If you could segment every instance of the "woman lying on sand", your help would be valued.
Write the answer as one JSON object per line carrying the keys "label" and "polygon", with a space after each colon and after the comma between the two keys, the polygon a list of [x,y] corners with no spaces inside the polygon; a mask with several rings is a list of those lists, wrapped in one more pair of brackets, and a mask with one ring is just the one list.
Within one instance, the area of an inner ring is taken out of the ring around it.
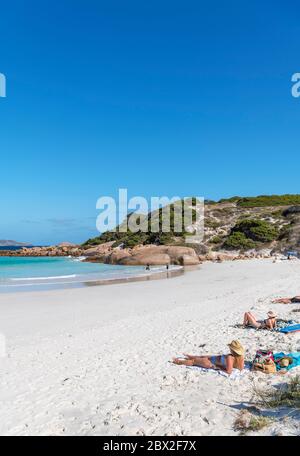
{"label": "woman lying on sand", "polygon": [[281,303],[285,304],[296,303],[300,303],[300,296],[294,296],[296,297],[288,298],[282,298],[276,299],[271,302],[275,303]]}
{"label": "woman lying on sand", "polygon": [[268,318],[262,321],[257,321],[254,315],[250,312],[246,312],[244,315],[244,319],[243,323],[244,327],[250,326],[257,329],[267,329],[271,330],[276,328],[276,319],[277,315],[271,311],[270,310],[267,314]]}
{"label": "woman lying on sand", "polygon": [[231,375],[233,368],[244,370],[244,356],[245,350],[238,340],[233,340],[228,346],[230,350],[230,354],[225,355],[211,356],[200,356],[184,354],[186,359],[177,358],[173,358],[172,363],[180,365],[193,366],[197,366],[210,369],[218,370],[222,370]]}

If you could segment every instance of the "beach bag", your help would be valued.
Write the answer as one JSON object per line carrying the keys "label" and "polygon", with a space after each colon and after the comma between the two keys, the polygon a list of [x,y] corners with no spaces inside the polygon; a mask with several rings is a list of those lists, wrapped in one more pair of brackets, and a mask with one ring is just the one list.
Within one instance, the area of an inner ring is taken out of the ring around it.
{"label": "beach bag", "polygon": [[274,362],[270,359],[262,363],[253,363],[253,370],[255,371],[259,371],[267,374],[271,374],[276,373],[276,366]]}
{"label": "beach bag", "polygon": [[276,366],[274,360],[273,352],[272,351],[264,350],[258,350],[256,353],[253,363],[252,367],[254,371],[258,371],[263,372],[268,374],[275,373],[276,373]]}
{"label": "beach bag", "polygon": [[269,360],[272,360],[274,363],[274,358],[273,351],[267,350],[257,350],[254,360],[255,363],[264,363]]}

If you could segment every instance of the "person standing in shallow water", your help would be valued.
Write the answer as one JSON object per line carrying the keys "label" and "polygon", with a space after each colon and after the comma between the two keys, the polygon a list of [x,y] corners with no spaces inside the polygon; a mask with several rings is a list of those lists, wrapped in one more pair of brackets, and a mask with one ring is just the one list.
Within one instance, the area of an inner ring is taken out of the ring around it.
{"label": "person standing in shallow water", "polygon": [[150,266],[151,265],[147,264],[145,269],[147,270],[145,271],[150,271]]}

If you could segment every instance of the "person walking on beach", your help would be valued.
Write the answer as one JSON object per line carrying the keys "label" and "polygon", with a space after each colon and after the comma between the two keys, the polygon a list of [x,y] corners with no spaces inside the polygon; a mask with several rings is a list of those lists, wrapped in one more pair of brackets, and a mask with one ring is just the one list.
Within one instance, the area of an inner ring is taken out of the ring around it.
{"label": "person walking on beach", "polygon": [[233,340],[228,346],[230,350],[230,353],[225,355],[209,356],[201,356],[185,354],[184,353],[185,359],[177,357],[172,359],[172,363],[179,365],[192,366],[196,366],[210,369],[219,370],[225,371],[226,373],[231,374],[234,368],[241,370],[245,369],[244,368],[244,356],[245,352],[244,348],[238,340]]}

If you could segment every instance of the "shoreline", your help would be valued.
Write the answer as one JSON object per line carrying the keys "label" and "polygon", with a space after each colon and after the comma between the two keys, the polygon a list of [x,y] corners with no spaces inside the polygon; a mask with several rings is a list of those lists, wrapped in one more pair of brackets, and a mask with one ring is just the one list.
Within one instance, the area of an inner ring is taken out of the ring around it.
{"label": "shoreline", "polygon": [[27,283],[6,285],[0,285],[0,294],[28,292],[40,291],[63,290],[78,288],[83,288],[97,286],[121,284],[154,280],[170,279],[184,274],[190,270],[197,269],[198,266],[192,267],[176,266],[172,265],[168,271],[159,270],[161,271],[148,271],[138,275],[118,278],[111,278],[111,277],[100,279],[95,278],[93,279],[83,279],[75,281],[66,281],[64,282],[60,281],[49,283],[51,282],[37,283]]}
{"label": "shoreline", "polygon": [[[6,341],[6,356],[0,359],[2,373],[0,377],[0,435],[237,435],[233,428],[233,423],[240,409],[252,399],[254,384],[261,389],[280,384],[300,372],[297,367],[283,377],[249,372],[237,380],[223,377],[215,372],[204,372],[170,364],[169,359],[184,352],[200,354],[218,354],[226,352],[226,344],[233,339],[239,339],[246,349],[246,360],[251,361],[258,348],[267,348],[278,351],[300,350],[300,333],[288,335],[236,328],[235,323],[241,323],[244,311],[251,310],[260,320],[270,309],[277,312],[280,318],[298,318],[292,309],[300,309],[299,305],[269,304],[274,297],[299,294],[300,263],[285,261],[274,263],[269,259],[217,263],[206,263],[197,269],[169,280],[156,280],[61,290],[4,294],[0,295],[1,329]],[[297,416],[286,416],[283,421],[276,412],[270,426],[248,435],[293,435],[298,424]]]}

